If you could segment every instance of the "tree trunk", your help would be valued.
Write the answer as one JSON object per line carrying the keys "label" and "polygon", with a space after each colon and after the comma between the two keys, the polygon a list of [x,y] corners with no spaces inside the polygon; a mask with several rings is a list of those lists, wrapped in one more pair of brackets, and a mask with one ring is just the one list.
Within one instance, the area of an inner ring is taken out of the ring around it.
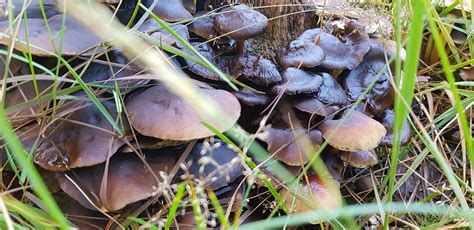
{"label": "tree trunk", "polygon": [[[288,42],[299,36],[304,30],[316,27],[318,22],[318,18],[312,6],[303,5],[303,2],[311,2],[307,0],[230,0],[231,3],[244,3],[250,6],[256,7],[258,11],[266,15],[269,19],[268,27],[263,34],[253,39],[253,42],[249,42],[249,47],[246,49],[251,49],[253,53],[257,53],[269,58],[274,57],[275,51],[288,44]],[[215,10],[216,9],[226,3],[226,1],[220,0],[211,0],[211,4]]]}

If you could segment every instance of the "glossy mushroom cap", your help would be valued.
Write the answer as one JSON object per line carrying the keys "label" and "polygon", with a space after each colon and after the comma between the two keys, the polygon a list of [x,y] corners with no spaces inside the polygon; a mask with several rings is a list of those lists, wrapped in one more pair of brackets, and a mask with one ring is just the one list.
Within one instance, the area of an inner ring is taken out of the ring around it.
{"label": "glossy mushroom cap", "polygon": [[250,89],[246,88],[241,89],[241,90],[233,92],[232,93],[239,101],[242,105],[243,104],[250,106],[263,106],[269,104],[271,100],[271,98],[265,94],[259,94]]}
{"label": "glossy mushroom cap", "polygon": [[[105,163],[85,168],[74,169],[72,172],[58,173],[57,176],[58,181],[63,191],[87,208],[94,209],[94,205],[103,211],[114,211],[122,209],[127,205],[153,196],[155,195],[160,185],[156,178],[160,178],[160,172],[168,173],[174,166],[180,155],[172,151],[164,151],[145,155],[146,166],[144,162],[134,154],[125,154],[117,155],[111,158],[107,170]],[[105,172],[108,177],[103,177]],[[83,195],[86,194],[89,200]],[[93,206],[89,201],[93,202]]]}
{"label": "glossy mushroom cap", "polygon": [[228,147],[226,143],[219,140],[201,143],[197,143],[188,157],[185,161],[185,165],[191,165],[187,169],[191,175],[206,187],[209,186],[211,189],[216,190],[227,186],[233,182],[242,175],[243,168],[241,163],[241,159],[235,151]]}
{"label": "glossy mushroom cap", "polygon": [[336,131],[336,128],[342,120],[327,120],[322,123],[319,128],[323,134],[323,136],[330,145],[339,150],[350,151],[370,150],[377,147],[387,131],[382,124],[358,111],[353,111],[340,127]]}
{"label": "glossy mushroom cap", "polygon": [[289,45],[278,52],[276,59],[278,63],[281,67],[283,69],[290,67],[312,68],[317,66],[321,64],[324,59],[324,53],[322,49],[318,46],[313,43],[306,40],[297,39],[297,40],[292,41]]}
{"label": "glossy mushroom cap", "polygon": [[236,5],[228,6],[216,14],[215,18],[214,25],[217,31],[221,34],[225,34],[229,38],[235,40],[245,40],[255,36],[263,32],[268,25],[266,16],[244,4],[238,4]]}
{"label": "glossy mushroom cap", "polygon": [[[360,98],[363,92],[373,84],[373,86],[365,97],[368,105],[368,110],[372,115],[377,115],[393,105],[394,97],[394,90],[390,82],[391,76],[390,66],[386,63],[385,55],[386,51],[380,46],[373,46],[364,58],[364,61],[357,67],[341,77],[341,84],[348,94],[351,100],[354,101]],[[390,58],[390,52],[387,58]]]}
{"label": "glossy mushroom cap", "polygon": [[[73,168],[89,166],[99,164],[103,162],[112,155],[124,144],[123,140],[114,134],[114,129],[94,104],[90,103],[85,104],[73,103],[68,110],[74,110],[70,113],[64,114],[61,118],[54,121],[44,133],[45,138],[42,139],[35,154],[34,159],[35,163],[48,170],[53,171],[65,171]],[[106,101],[102,103],[114,120],[118,120],[118,116],[115,103],[111,101]],[[130,127],[125,118],[123,123],[125,132],[130,132]]]}
{"label": "glossy mushroom cap", "polygon": [[275,158],[291,166],[298,166],[305,165],[308,161],[310,157],[304,151],[304,149],[309,147],[314,149],[318,149],[323,142],[322,133],[318,130],[313,130],[308,133],[305,129],[298,129],[294,131],[287,129],[267,128],[268,136],[265,140],[267,144],[267,148],[269,153]]}
{"label": "glossy mushroom cap", "polygon": [[[393,138],[394,116],[394,111],[391,109],[387,109],[378,119],[383,125],[387,130],[387,133],[380,143],[383,146],[392,147]],[[400,143],[402,146],[407,144],[410,140],[412,134],[409,122],[406,120],[403,125],[401,135]]]}
{"label": "glossy mushroom cap", "polygon": [[294,99],[292,102],[292,106],[300,111],[311,114],[314,114],[326,117],[327,116],[333,115],[340,109],[336,106],[328,105],[326,105],[319,100],[313,97],[309,98],[302,98]]}
{"label": "glossy mushroom cap", "polygon": [[365,54],[369,51],[370,47],[369,43],[365,42],[355,43],[347,39],[345,43],[341,41],[336,37],[331,34],[322,31],[318,28],[319,29],[313,29],[307,30],[300,35],[299,39],[304,40],[309,42],[313,42],[321,48],[324,52],[325,58],[321,64],[321,66],[330,69],[353,69],[359,65],[363,58]]}
{"label": "glossy mushroom cap", "polygon": [[232,59],[231,59],[228,65],[230,75],[235,78],[239,79],[241,78],[247,81],[260,86],[270,86],[278,83],[282,81],[280,74],[276,67],[271,61],[260,56],[250,55],[240,55]]}
{"label": "glossy mushroom cap", "polygon": [[[212,136],[215,134],[204,126],[201,122],[206,121],[222,133],[232,127],[233,123],[223,124],[217,123],[202,115],[191,106],[179,97],[172,93],[164,85],[157,85],[132,95],[126,102],[126,106],[131,124],[137,131],[143,135],[166,140],[180,140],[184,141],[203,138]],[[231,121],[236,122],[240,115],[240,105],[237,99],[229,92],[221,90],[198,88],[199,93],[214,101],[224,114],[221,115],[226,117]]]}
{"label": "glossy mushroom cap", "polygon": [[301,69],[291,67],[284,70],[281,74],[284,82],[276,86],[271,90],[275,93],[284,92],[288,95],[305,94],[310,94],[318,91],[323,83],[323,79],[318,75],[311,72],[305,71]]}
{"label": "glossy mushroom cap", "polygon": [[204,39],[209,40],[214,38],[218,36],[218,32],[217,31],[214,27],[214,15],[204,11],[202,12],[198,12],[193,16],[195,17],[194,21],[190,24],[188,26],[189,31]]}
{"label": "glossy mushroom cap", "polygon": [[183,3],[183,0],[159,0],[159,2],[152,11],[155,14],[161,19],[165,21],[172,22],[180,21],[188,19],[192,19],[192,15],[188,12]]}
{"label": "glossy mushroom cap", "polygon": [[327,73],[319,73],[318,75],[323,78],[322,79],[322,83],[314,97],[324,103],[331,105],[345,105],[348,101],[347,95],[343,89],[339,84],[334,78],[333,76]]}
{"label": "glossy mushroom cap", "polygon": [[339,155],[340,159],[346,162],[352,166],[358,168],[366,168],[374,165],[378,163],[378,159],[377,155],[374,150],[367,150],[369,151],[363,150],[365,151],[345,152],[340,152]]}
{"label": "glossy mushroom cap", "polygon": [[[53,42],[50,38],[46,24],[43,18],[31,18],[26,21],[28,25],[28,40],[30,45],[29,49],[26,45],[27,37],[26,39],[25,23],[20,23],[18,33],[15,39],[21,40],[15,42],[15,49],[24,52],[30,52],[34,55],[39,56],[52,56],[49,52],[54,53],[59,53],[59,44],[62,44],[61,55],[76,55],[80,54],[85,55],[92,55],[94,52],[94,47],[99,45],[102,41],[94,34],[90,32],[78,22],[71,17],[66,17],[65,27],[62,27],[62,22],[63,14],[59,14],[51,17],[47,20],[50,28],[53,35],[59,34],[60,30],[64,30],[62,43],[60,43],[61,36],[54,36]],[[8,21],[0,22],[0,31],[9,31],[9,25]],[[8,45],[11,40],[9,36],[2,36],[0,39],[0,44]],[[99,52],[105,49],[104,47],[98,47],[97,52]]]}

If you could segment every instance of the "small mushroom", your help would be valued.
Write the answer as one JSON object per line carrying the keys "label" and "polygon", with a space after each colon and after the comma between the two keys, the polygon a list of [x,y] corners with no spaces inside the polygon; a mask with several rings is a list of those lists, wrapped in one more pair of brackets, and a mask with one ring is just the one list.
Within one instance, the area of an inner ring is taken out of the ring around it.
{"label": "small mushroom", "polygon": [[320,47],[324,52],[325,57],[320,66],[330,69],[353,69],[359,65],[363,58],[365,54],[369,51],[370,47],[369,42],[362,42],[354,43],[347,39],[345,43],[341,41],[336,37],[331,34],[322,31],[320,28],[307,30],[301,34],[298,38],[299,39],[314,43]]}
{"label": "small mushroom", "polygon": [[289,67],[306,68],[312,68],[317,66],[321,64],[324,59],[324,53],[322,49],[318,46],[311,42],[304,40],[298,39],[291,42],[288,47],[284,48],[278,52],[276,59],[279,65],[284,69]]}
{"label": "small mushroom", "polygon": [[[157,138],[165,140],[180,140],[184,141],[203,138],[213,136],[213,132],[204,126],[201,122],[205,121],[221,132],[228,130],[234,124],[228,123],[223,125],[207,118],[206,116],[202,115],[189,104],[179,97],[172,93],[163,85],[157,85],[132,95],[126,102],[126,106],[131,124],[137,131],[143,135]],[[223,116],[234,122],[240,117],[240,105],[237,99],[229,92],[221,90],[198,88],[199,93],[213,100],[223,113]]]}
{"label": "small mushroom", "polygon": [[190,19],[192,19],[192,15],[187,10],[183,2],[183,0],[159,0],[158,4],[155,7],[152,11],[155,14],[161,19],[168,22],[173,22],[185,20]]}
{"label": "small mushroom", "polygon": [[333,76],[327,73],[319,73],[319,76],[322,77],[322,84],[319,88],[319,89],[315,95],[315,98],[319,100],[324,103],[331,105],[343,105],[347,103],[348,99],[346,94],[343,89],[339,84],[334,78]]}
{"label": "small mushroom", "polygon": [[197,143],[188,157],[184,162],[189,166],[186,170],[205,187],[209,186],[211,189],[216,190],[229,185],[242,175],[243,169],[240,158],[234,150],[230,148],[221,140],[216,139],[212,141],[206,141],[202,143]]}
{"label": "small mushroom", "polygon": [[[137,30],[150,34],[150,36],[156,39],[162,43],[170,45],[174,45],[179,48],[184,48],[184,46],[175,36],[170,33],[164,28],[153,18],[150,18],[143,22],[143,23]],[[173,31],[174,31],[182,38],[188,42],[189,34],[187,26],[180,24],[168,24]]]}
{"label": "small mushroom", "polygon": [[104,163],[90,167],[74,169],[72,172],[56,173],[56,177],[62,190],[85,207],[95,210],[94,205],[102,211],[106,212],[119,210],[132,203],[154,196],[159,188],[159,183],[156,176],[160,176],[160,172],[168,173],[171,169],[177,163],[179,156],[176,152],[168,150],[145,155],[145,162],[133,154],[118,154],[111,158],[107,169],[105,162]]}
{"label": "small mushroom", "polygon": [[465,81],[474,81],[474,67],[472,66],[468,67],[466,67],[461,69],[460,72],[460,77]]}
{"label": "small mushroom", "polygon": [[[294,131],[288,129],[268,128],[267,131],[268,135],[265,139],[267,146],[268,152],[274,156],[277,159],[291,166],[298,166],[305,165],[310,158],[304,151],[309,145],[311,148],[318,149],[323,142],[322,133],[318,130],[314,129],[308,133],[305,129],[298,129]],[[308,139],[311,142],[307,142]],[[302,135],[306,135],[306,137]]]}
{"label": "small mushroom", "polygon": [[[321,210],[338,208],[342,206],[342,197],[338,188],[340,186],[338,182],[331,178],[325,178],[330,183],[334,185],[333,187],[327,183],[323,183],[320,177],[312,173],[308,173],[307,177],[309,182],[304,181],[300,188],[294,191],[297,194],[291,194],[288,190],[284,189],[279,193],[284,195],[282,197],[286,206],[290,211],[292,213],[303,213],[312,211],[317,210]],[[312,224],[316,224],[320,222],[320,221],[316,219],[308,221]]]}
{"label": "small mushroom", "polygon": [[214,26],[219,33],[224,35],[231,39],[236,40],[237,44],[236,51],[237,49],[237,54],[243,54],[245,47],[245,40],[253,37],[263,32],[268,25],[266,16],[244,4],[236,4],[222,9],[221,11],[216,14],[214,22]]}
{"label": "small mushroom", "polygon": [[311,72],[305,71],[301,69],[291,67],[284,70],[281,74],[284,82],[276,86],[271,90],[275,93],[284,92],[288,95],[305,94],[309,94],[317,92],[320,88],[323,83],[323,79],[318,75]]}
{"label": "small mushroom", "polygon": [[198,12],[193,16],[195,17],[194,21],[190,24],[188,26],[189,31],[204,39],[209,40],[214,38],[218,36],[218,32],[217,31],[214,27],[214,14],[210,14],[209,12],[203,11],[202,12]]}
{"label": "small mushroom", "polygon": [[[191,45],[204,57],[211,63],[213,64],[226,73],[226,67],[227,69],[229,59],[225,57],[221,57],[217,60],[212,47],[208,44],[203,44],[196,42],[192,42]],[[208,68],[204,66],[200,65],[189,59],[185,59],[187,66],[188,70],[197,75],[202,77],[206,79],[214,80],[216,81],[221,80],[219,76]],[[199,58],[195,54],[190,51],[186,49],[185,52],[196,58]]]}
{"label": "small mushroom", "polygon": [[268,86],[273,85],[279,83],[282,79],[275,65],[271,61],[260,56],[250,55],[240,55],[236,57],[231,59],[228,64],[229,72],[232,77],[236,78],[240,77],[248,81],[261,86]]}
{"label": "small mushroom", "polygon": [[319,127],[323,135],[323,136],[330,145],[339,150],[350,151],[370,150],[377,147],[385,135],[387,131],[382,124],[358,111],[353,111],[341,126],[342,119],[338,120],[325,120]]}
{"label": "small mushroom", "polygon": [[[380,116],[379,120],[387,130],[387,133],[382,140],[380,144],[383,146],[392,147],[393,138],[394,116],[394,112],[392,109],[388,109]],[[410,140],[411,136],[411,129],[408,120],[406,120],[403,125],[401,132],[401,136],[400,143],[402,146],[407,144]]]}
{"label": "small mushroom", "polygon": [[271,100],[271,98],[265,94],[259,94],[257,93],[253,90],[246,88],[240,89],[242,90],[232,92],[233,95],[238,99],[241,104],[244,104],[250,106],[263,106],[269,104]]}
{"label": "small mushroom", "polygon": [[[46,24],[43,18],[30,18],[23,23],[19,24],[18,32],[16,37],[12,37],[7,34],[0,38],[0,44],[8,45],[13,40],[19,39],[20,41],[15,42],[15,49],[24,52],[31,52],[31,54],[38,56],[51,56],[50,52],[59,54],[59,45],[62,44],[61,55],[91,55],[102,51],[106,48],[98,45],[102,42],[99,37],[92,33],[71,17],[66,17],[65,26],[62,26],[63,14],[59,14],[51,17],[47,20],[50,30],[47,29]],[[11,29],[8,21],[0,22],[0,31],[8,31]],[[54,35],[59,34],[62,30],[62,43],[61,40],[61,36],[54,36],[52,41],[50,37],[49,31]],[[26,30],[25,22],[28,27],[28,38],[26,36]],[[93,50],[94,46],[98,46],[97,51]],[[25,45],[27,40],[29,41],[30,46]]]}
{"label": "small mushroom", "polygon": [[[124,144],[123,140],[114,134],[114,129],[94,104],[90,103],[85,104],[73,103],[72,105],[64,107],[62,111],[64,115],[50,124],[44,134],[44,137],[39,145],[34,157],[34,162],[44,168],[51,171],[65,171],[73,168],[89,166],[99,164],[105,161],[111,156]],[[102,103],[114,120],[118,118],[119,114],[117,113],[115,103],[111,101],[106,101]],[[127,133],[131,130],[125,118],[123,122],[124,131]],[[75,108],[76,110],[69,112]]]}
{"label": "small mushroom", "polygon": [[385,50],[380,46],[373,46],[370,51],[369,51],[360,65],[354,69],[349,71],[341,77],[341,84],[348,94],[351,100],[354,101],[360,98],[366,89],[373,84],[373,86],[365,97],[368,105],[368,110],[372,115],[377,115],[393,105],[394,97],[394,90],[390,83],[391,74],[389,67],[394,67],[387,64],[385,58]]}
{"label": "small mushroom", "polygon": [[340,159],[348,163],[352,166],[358,168],[366,168],[374,165],[378,163],[378,159],[377,155],[373,149],[372,150],[368,150],[351,152],[340,152],[339,155]]}
{"label": "small mushroom", "polygon": [[326,117],[327,116],[334,115],[339,109],[339,107],[330,105],[326,105],[319,100],[313,97],[309,98],[298,98],[293,100],[292,102],[292,106],[297,109],[303,112],[311,114],[315,114],[317,115]]}

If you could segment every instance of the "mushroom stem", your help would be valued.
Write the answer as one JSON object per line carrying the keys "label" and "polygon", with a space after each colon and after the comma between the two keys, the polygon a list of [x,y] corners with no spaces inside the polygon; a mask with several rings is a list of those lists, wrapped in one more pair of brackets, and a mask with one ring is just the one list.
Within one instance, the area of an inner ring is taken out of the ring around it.
{"label": "mushroom stem", "polygon": [[236,43],[237,41],[236,48],[236,54],[239,55],[243,54],[245,49],[245,40],[237,40]]}

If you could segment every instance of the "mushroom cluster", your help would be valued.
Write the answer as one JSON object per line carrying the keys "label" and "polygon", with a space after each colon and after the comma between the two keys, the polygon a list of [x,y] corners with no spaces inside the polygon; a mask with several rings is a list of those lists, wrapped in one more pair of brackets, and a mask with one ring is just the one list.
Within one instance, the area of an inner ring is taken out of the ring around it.
{"label": "mushroom cluster", "polygon": [[[15,39],[15,52],[31,51],[35,66],[12,59],[8,68],[5,104],[6,111],[25,148],[34,152],[34,161],[37,166],[54,173],[62,191],[87,208],[104,212],[118,212],[149,198],[172,192],[171,184],[187,180],[203,187],[215,190],[218,195],[243,189],[237,186],[243,179],[244,161],[235,149],[216,137],[202,122],[206,122],[220,132],[228,131],[236,122],[250,133],[262,131],[257,141],[266,147],[270,155],[296,176],[301,173],[309,175],[301,182],[302,190],[295,192],[276,183],[288,207],[297,212],[318,208],[330,208],[342,205],[341,196],[334,193],[324,181],[332,181],[337,187],[341,181],[343,161],[352,167],[363,168],[377,164],[376,148],[381,145],[390,147],[393,127],[393,89],[391,85],[390,66],[386,64],[393,56],[381,42],[375,42],[354,19],[343,21],[345,28],[332,31],[316,28],[308,29],[288,44],[282,44],[276,57],[263,57],[246,45],[245,41],[262,33],[268,25],[266,16],[244,4],[229,5],[213,12],[193,12],[186,1],[159,0],[157,6],[148,0],[143,5],[154,7],[151,11],[166,22],[184,39],[228,77],[240,83],[238,92],[230,89],[216,72],[192,60],[180,57],[172,57],[172,64],[186,72],[196,84],[200,93],[213,100],[227,118],[235,123],[224,126],[209,119],[157,81],[138,64],[128,60],[116,48],[104,46],[104,42],[70,17],[54,10],[46,14],[47,23],[41,18],[32,17],[40,10],[33,5],[27,6],[29,19],[19,25],[18,37],[2,36],[0,43],[5,46]],[[194,56],[195,54],[153,19],[149,18],[136,27],[138,31]],[[57,66],[56,54],[67,60],[82,80],[96,94],[96,101],[75,85],[76,81],[64,66]],[[314,171],[302,172],[302,168],[315,156],[320,152],[330,174],[323,176]],[[116,10],[118,18],[125,23],[130,19],[130,5],[116,9],[117,3],[108,0],[107,5]],[[44,72],[44,67],[56,68],[61,75],[59,81]],[[410,138],[410,127],[405,124],[402,142],[407,143]],[[0,28],[6,35],[10,34],[8,21],[0,21]],[[62,41],[58,36],[51,39],[46,28],[48,23],[52,34],[63,33]],[[188,25],[176,23],[184,20],[192,20]],[[272,169],[264,169],[268,174],[272,174]],[[322,149],[324,141],[330,145]],[[1,154],[9,154],[3,147]],[[7,56],[1,56],[3,65]],[[351,106],[359,100],[359,106]],[[66,27],[62,28],[63,16]]]}

